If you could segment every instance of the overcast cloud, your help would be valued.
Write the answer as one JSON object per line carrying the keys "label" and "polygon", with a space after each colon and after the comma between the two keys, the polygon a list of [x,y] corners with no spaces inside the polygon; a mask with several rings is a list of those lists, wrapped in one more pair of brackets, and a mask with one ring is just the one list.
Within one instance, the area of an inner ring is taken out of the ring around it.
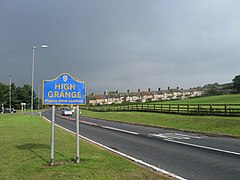
{"label": "overcast cloud", "polygon": [[94,92],[99,93],[107,89],[125,91],[129,89],[135,91],[139,88],[144,89],[150,88],[155,90],[159,87],[165,89],[169,86],[173,88],[179,87],[186,88],[217,82],[221,83],[230,82],[240,71],[240,10],[240,1],[235,0],[115,0],[10,0],[0,0],[0,82],[8,83],[9,75],[13,75],[13,82],[18,85],[31,84],[32,45],[48,44],[48,49],[37,49],[35,58],[36,62],[35,71],[35,90],[40,85],[42,80],[52,79],[63,72],[67,72],[74,76],[86,81],[88,93]]}

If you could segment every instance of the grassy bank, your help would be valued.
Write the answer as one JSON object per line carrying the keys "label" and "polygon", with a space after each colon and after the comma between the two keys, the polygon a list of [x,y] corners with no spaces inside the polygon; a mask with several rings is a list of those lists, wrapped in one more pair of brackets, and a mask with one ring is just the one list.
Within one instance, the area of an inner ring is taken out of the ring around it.
{"label": "grassy bank", "polygon": [[152,102],[152,103],[156,103],[177,104],[215,104],[239,104],[240,102],[240,94],[231,94],[227,95],[223,95],[213,96],[202,97],[179,100],[165,101],[156,102]]}
{"label": "grassy bank", "polygon": [[161,113],[139,112],[97,112],[82,110],[82,115],[85,116],[103,119],[118,121],[136,124],[149,125],[158,127],[173,128],[183,130],[208,133],[212,134],[227,135],[238,137],[240,137],[240,121],[239,117],[230,117],[208,116],[187,116],[183,115],[165,114]]}
{"label": "grassy bank", "polygon": [[55,161],[58,166],[48,166],[50,154],[50,124],[39,117],[35,116],[21,115],[15,115],[10,114],[6,115],[0,115],[0,164],[0,179],[79,179],[159,179],[163,178],[157,174],[140,167],[125,159],[114,154],[99,148],[94,145],[87,143],[82,140],[80,142],[80,154],[81,164],[74,164],[75,152],[75,137],[69,133],[59,128],[55,128]]}

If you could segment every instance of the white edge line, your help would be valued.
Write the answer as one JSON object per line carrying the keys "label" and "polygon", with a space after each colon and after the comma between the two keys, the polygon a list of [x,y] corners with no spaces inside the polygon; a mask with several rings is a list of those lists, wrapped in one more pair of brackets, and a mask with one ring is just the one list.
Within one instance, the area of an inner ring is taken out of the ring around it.
{"label": "white edge line", "polygon": [[169,139],[165,139],[163,140],[171,142],[185,145],[195,147],[202,148],[204,149],[216,151],[230,154],[239,155],[240,155],[240,153],[230,151],[226,150],[219,149],[215,148],[213,148],[205,146],[198,145],[184,142],[173,140]]}
{"label": "white edge line", "polygon": [[126,130],[116,128],[108,126],[101,126],[102,128],[109,129],[113,130],[127,133],[137,135],[140,133],[138,133]]}
{"label": "white edge line", "polygon": [[[117,154],[133,161],[140,164],[152,169],[158,172],[160,172],[168,176],[181,180],[187,180],[184,178],[167,171],[154,166],[145,162],[143,162],[143,161],[130,156],[121,152],[115,150],[104,145],[90,139],[81,135],[78,136],[90,142],[99,146],[108,150]],[[69,132],[73,134],[77,134],[76,133],[65,128],[57,124],[54,125]],[[44,116],[41,116],[50,123],[51,121]]]}

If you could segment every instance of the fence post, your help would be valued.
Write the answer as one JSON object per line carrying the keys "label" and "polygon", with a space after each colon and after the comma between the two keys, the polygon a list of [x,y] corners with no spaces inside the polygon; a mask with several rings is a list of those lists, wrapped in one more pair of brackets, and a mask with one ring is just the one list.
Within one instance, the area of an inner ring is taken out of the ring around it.
{"label": "fence post", "polygon": [[189,104],[187,104],[187,114],[189,114]]}
{"label": "fence post", "polygon": [[161,113],[163,110],[162,104],[161,103]]}
{"label": "fence post", "polygon": [[169,114],[171,111],[171,104],[169,104]]}
{"label": "fence post", "polygon": [[178,103],[178,108],[177,112],[179,113],[179,105]]}
{"label": "fence post", "polygon": [[225,117],[227,114],[227,105],[225,103],[224,107],[225,105],[224,110],[225,108]]}
{"label": "fence post", "polygon": [[198,103],[198,115],[200,115],[200,105]]}
{"label": "fence post", "polygon": [[210,104],[210,115],[212,115],[213,114],[212,109],[212,104]]}
{"label": "fence post", "polygon": [[154,105],[154,113],[156,111],[155,104]]}
{"label": "fence post", "polygon": [[143,110],[143,103],[142,105],[142,112]]}

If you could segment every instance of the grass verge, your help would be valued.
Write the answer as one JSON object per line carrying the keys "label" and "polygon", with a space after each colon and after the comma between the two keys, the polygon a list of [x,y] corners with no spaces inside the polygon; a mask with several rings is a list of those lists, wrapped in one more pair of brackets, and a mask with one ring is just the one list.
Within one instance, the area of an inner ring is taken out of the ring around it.
{"label": "grass verge", "polygon": [[240,137],[240,121],[239,117],[230,117],[208,116],[195,116],[177,115],[160,113],[142,112],[96,112],[85,110],[81,110],[83,116],[109,120],[118,121],[135,124],[147,125],[152,126],[168,128],[172,128],[181,130],[206,133],[217,135],[225,135],[229,136]]}
{"label": "grass verge", "polygon": [[80,140],[80,155],[81,163],[79,164],[74,163],[75,153],[75,137],[69,133],[59,128],[55,128],[55,163],[59,165],[53,166],[48,166],[50,154],[50,124],[39,117],[36,116],[22,115],[5,114],[7,115],[0,115],[0,165],[0,179],[50,179],[169,179],[136,165],[125,159],[110,152],[104,150],[92,144]]}

